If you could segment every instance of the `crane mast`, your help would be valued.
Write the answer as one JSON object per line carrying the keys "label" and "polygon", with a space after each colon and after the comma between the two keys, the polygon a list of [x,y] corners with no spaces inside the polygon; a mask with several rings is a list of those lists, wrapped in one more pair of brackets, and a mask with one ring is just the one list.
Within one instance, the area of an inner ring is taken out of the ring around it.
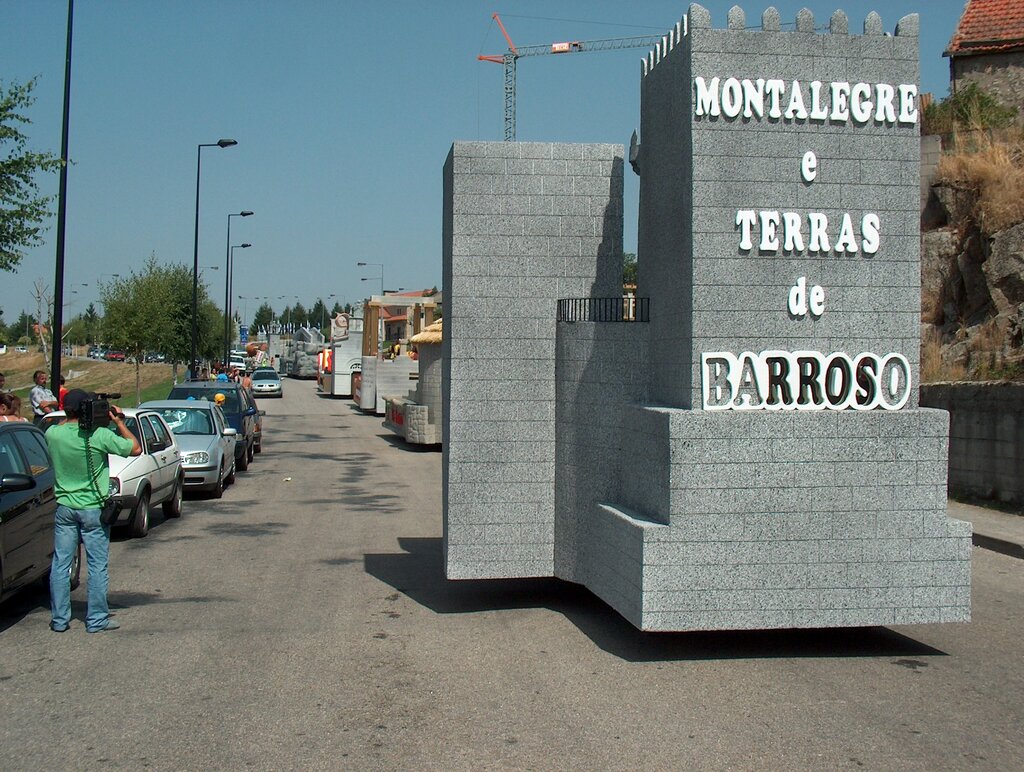
{"label": "crane mast", "polygon": [[500,55],[479,55],[478,60],[501,64],[504,68],[504,97],[505,105],[504,128],[504,141],[516,141],[516,72],[517,60],[521,57],[572,53],[595,52],[635,48],[653,47],[663,40],[661,35],[624,37],[584,41],[569,41],[540,45],[516,47],[512,41],[498,14],[494,13],[492,17],[497,23],[508,45],[508,51]]}

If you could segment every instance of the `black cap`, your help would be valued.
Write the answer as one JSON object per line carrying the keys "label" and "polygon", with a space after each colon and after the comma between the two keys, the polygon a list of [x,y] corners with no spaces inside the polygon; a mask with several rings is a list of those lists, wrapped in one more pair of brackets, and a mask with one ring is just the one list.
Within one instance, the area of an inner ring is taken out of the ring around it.
{"label": "black cap", "polygon": [[80,389],[72,389],[64,397],[63,405],[65,412],[69,415],[77,415],[80,407],[83,402],[93,399],[93,394]]}

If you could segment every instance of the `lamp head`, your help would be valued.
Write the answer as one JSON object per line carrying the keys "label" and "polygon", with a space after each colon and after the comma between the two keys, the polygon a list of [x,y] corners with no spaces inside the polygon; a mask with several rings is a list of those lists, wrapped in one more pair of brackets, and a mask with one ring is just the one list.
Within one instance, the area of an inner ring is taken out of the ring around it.
{"label": "lamp head", "polygon": [[219,147],[224,148],[230,147],[238,144],[236,140],[232,139],[221,139],[216,143]]}
{"label": "lamp head", "polygon": [[252,246],[252,244],[250,243],[244,243],[240,245],[242,249],[243,248],[248,248]]}
{"label": "lamp head", "polygon": [[365,262],[357,262],[357,266],[365,266],[368,264]]}
{"label": "lamp head", "polygon": [[239,213],[240,216],[245,217],[250,216],[254,214],[255,213],[249,210],[244,210]]}

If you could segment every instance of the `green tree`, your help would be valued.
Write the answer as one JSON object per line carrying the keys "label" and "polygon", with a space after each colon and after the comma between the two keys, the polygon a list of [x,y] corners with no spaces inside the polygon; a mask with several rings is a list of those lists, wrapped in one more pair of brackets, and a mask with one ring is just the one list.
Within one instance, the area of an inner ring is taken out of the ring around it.
{"label": "green tree", "polygon": [[35,319],[23,310],[17,320],[8,328],[11,339],[17,342],[18,345],[31,345],[34,340]]}
{"label": "green tree", "polygon": [[638,278],[638,267],[637,258],[635,253],[624,253],[623,258],[623,284],[636,286]]}
{"label": "green tree", "polygon": [[97,312],[94,304],[90,303],[85,311],[82,315],[82,319],[85,330],[86,343],[95,344],[98,340],[101,322],[101,318]]}
{"label": "green tree", "polygon": [[297,326],[304,325],[307,323],[308,316],[308,312],[298,300],[295,305],[291,310],[290,321]]}
{"label": "green tree", "polygon": [[37,153],[27,149],[27,137],[20,129],[32,123],[25,113],[35,100],[31,95],[36,83],[34,78],[23,84],[12,83],[8,89],[0,81],[0,271],[14,271],[24,257],[24,250],[41,244],[42,222],[51,215],[49,207],[54,197],[40,195],[35,176],[38,172],[50,172],[60,169],[62,161],[51,153]]}
{"label": "green tree", "polygon": [[348,312],[350,307],[348,304],[342,305],[340,302],[336,301],[333,306],[330,313],[332,317],[337,316],[337,314],[344,312]]}
{"label": "green tree", "polygon": [[925,109],[922,122],[922,134],[946,134],[956,131],[972,130],[979,131],[1006,128],[1012,123],[1018,112],[1017,108],[1004,105],[974,82],[970,82],[939,102],[933,102]]}
{"label": "green tree", "polygon": [[[106,344],[123,350],[135,363],[137,400],[141,394],[141,363],[146,351],[162,351],[174,364],[174,374],[177,378],[177,364],[189,358],[191,345],[192,273],[190,268],[181,264],[159,265],[152,254],[140,271],[101,287],[101,296],[105,309],[102,326]],[[198,355],[207,358],[215,357],[222,346],[223,315],[209,297],[206,285],[200,282],[198,299]]]}
{"label": "green tree", "polygon": [[269,328],[274,318],[274,313],[272,307],[264,301],[257,310],[253,318],[251,335],[257,333],[260,328]]}

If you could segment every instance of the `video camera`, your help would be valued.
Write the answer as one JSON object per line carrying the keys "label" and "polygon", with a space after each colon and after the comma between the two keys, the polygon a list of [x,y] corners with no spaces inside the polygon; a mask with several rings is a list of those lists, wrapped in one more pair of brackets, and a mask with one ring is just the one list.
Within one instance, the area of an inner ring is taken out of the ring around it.
{"label": "video camera", "polygon": [[79,409],[79,424],[85,431],[90,432],[99,427],[108,427],[110,423],[110,412],[120,413],[115,406],[111,407],[110,400],[121,398],[122,393],[105,393],[101,392],[96,394],[95,398],[81,402]]}

